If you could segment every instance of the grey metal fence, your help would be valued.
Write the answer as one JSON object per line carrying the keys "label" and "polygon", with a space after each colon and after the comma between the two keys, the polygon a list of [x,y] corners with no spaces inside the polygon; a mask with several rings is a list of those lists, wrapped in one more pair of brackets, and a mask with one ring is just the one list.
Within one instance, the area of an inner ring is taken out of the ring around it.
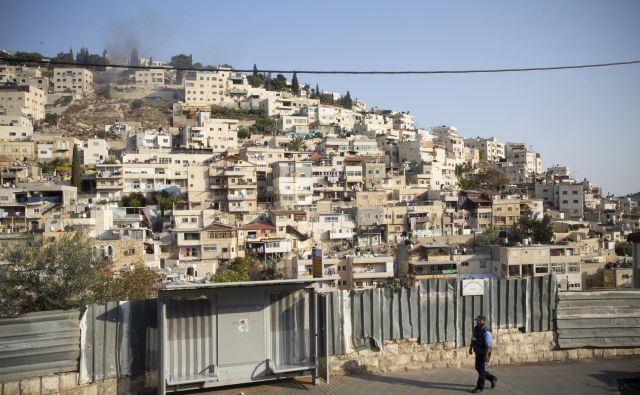
{"label": "grey metal fence", "polygon": [[[353,344],[356,348],[368,346],[372,342],[379,347],[384,340],[418,338],[422,344],[449,341],[455,341],[458,347],[470,345],[471,329],[475,325],[474,318],[480,314],[487,316],[488,324],[492,329],[503,328],[521,328],[527,332],[552,330],[557,288],[554,275],[525,279],[512,279],[485,280],[485,290],[483,295],[473,296],[462,296],[461,287],[462,279],[435,279],[423,280],[413,287],[394,290],[389,288],[371,289],[352,292],[350,299],[352,335]],[[334,325],[339,321],[338,317],[333,316]]]}
{"label": "grey metal fence", "polygon": [[117,302],[89,305],[82,318],[82,348],[80,362],[80,383],[88,383],[106,379],[139,374],[149,371],[155,370],[157,354],[156,334],[157,322],[156,299],[141,301]]}
{"label": "grey metal fence", "polygon": [[67,311],[52,311],[29,313],[14,318],[0,319],[0,381],[47,374],[71,371],[77,371],[80,351],[80,333],[79,320],[80,312],[75,310]]}
{"label": "grey metal fence", "polygon": [[560,293],[558,305],[556,312],[557,340],[559,347],[564,348],[589,347],[640,347],[640,291],[634,290],[616,291],[580,292],[570,292]]}

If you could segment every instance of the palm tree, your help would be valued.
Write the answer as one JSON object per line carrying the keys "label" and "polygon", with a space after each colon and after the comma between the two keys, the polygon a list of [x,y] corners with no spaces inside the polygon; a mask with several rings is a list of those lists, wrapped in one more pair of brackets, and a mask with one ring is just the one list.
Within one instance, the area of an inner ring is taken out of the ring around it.
{"label": "palm tree", "polygon": [[300,151],[305,150],[307,149],[305,141],[302,137],[298,136],[296,136],[291,139],[287,146],[288,150],[291,151]]}

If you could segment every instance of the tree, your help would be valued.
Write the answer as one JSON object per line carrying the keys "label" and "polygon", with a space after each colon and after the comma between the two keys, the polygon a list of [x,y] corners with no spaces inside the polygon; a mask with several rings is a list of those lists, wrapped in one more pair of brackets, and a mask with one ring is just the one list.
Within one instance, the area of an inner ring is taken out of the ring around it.
{"label": "tree", "polygon": [[623,256],[627,257],[632,256],[632,246],[630,242],[617,242],[615,245],[615,251],[617,256]]}
{"label": "tree", "polygon": [[296,72],[294,71],[292,78],[291,87],[292,93],[295,95],[300,95],[300,86],[298,81]]}
{"label": "tree", "polygon": [[288,150],[291,151],[300,151],[305,150],[307,149],[306,144],[303,138],[298,136],[296,136],[290,140],[287,146]]}
{"label": "tree", "polygon": [[249,256],[240,258],[242,257],[235,258],[225,265],[223,267],[220,273],[216,274],[210,276],[209,280],[215,282],[231,282],[256,280],[260,278],[263,267],[261,263],[253,256]]}
{"label": "tree", "polygon": [[240,139],[247,139],[251,137],[251,132],[246,128],[241,128],[238,130],[237,137]]}
{"label": "tree", "polygon": [[535,243],[548,244],[552,240],[554,233],[551,218],[545,215],[542,219],[538,219],[536,214],[535,216],[530,212],[525,212],[508,233],[510,242],[513,243],[518,243],[527,238],[532,238]]}
{"label": "tree", "polygon": [[122,197],[119,203],[119,207],[146,207],[148,203],[147,199],[145,195],[139,192],[135,192],[128,195]]}
{"label": "tree", "polygon": [[0,283],[0,309],[6,314],[26,312],[28,298],[30,298],[34,310],[38,311],[79,308],[96,300],[96,288],[101,282],[101,273],[108,263],[103,254],[95,248],[93,242],[83,230],[60,233],[58,237],[46,238],[39,241],[33,238],[29,239],[26,246],[23,242],[17,242],[9,246],[2,255],[3,259],[10,263],[4,272],[5,278]]}
{"label": "tree", "polygon": [[131,110],[137,110],[141,108],[143,104],[143,101],[140,99],[136,99],[132,101],[130,106]]}
{"label": "tree", "polygon": [[79,153],[78,149],[77,144],[74,144],[72,160],[72,166],[71,185],[77,187],[79,192],[81,185],[81,175],[82,171],[81,166]]}
{"label": "tree", "polygon": [[489,229],[480,234],[474,235],[473,246],[478,247],[498,244],[499,240],[499,233],[493,229]]}
{"label": "tree", "polygon": [[253,65],[253,70],[252,75],[248,77],[248,81],[251,85],[253,87],[259,87],[265,84],[265,79],[263,75],[259,73],[258,69],[256,64]]}
{"label": "tree", "polygon": [[479,181],[474,177],[460,177],[458,181],[459,186],[460,190],[472,190],[477,189],[480,185]]}
{"label": "tree", "polygon": [[278,74],[275,79],[271,79],[269,75],[265,80],[265,87],[267,90],[274,91],[283,91],[287,89],[287,81],[283,74]]}
{"label": "tree", "polygon": [[334,96],[330,93],[322,93],[319,98],[321,104],[332,105],[336,104],[335,103],[333,97]]}
{"label": "tree", "polygon": [[173,209],[173,205],[177,202],[183,200],[186,198],[183,194],[177,193],[172,194],[166,191],[162,191],[154,194],[153,199],[158,206],[164,216],[164,211],[167,210]]}
{"label": "tree", "polygon": [[269,117],[261,117],[255,121],[253,125],[251,125],[249,129],[252,133],[263,134],[271,133],[275,130],[276,124],[275,120]]}
{"label": "tree", "polygon": [[163,282],[163,276],[155,270],[138,264],[132,270],[123,272],[115,276],[106,273],[101,276],[101,282],[96,291],[96,300],[103,302],[113,301],[136,300],[143,300],[155,298],[157,295],[157,287]]}
{"label": "tree", "polygon": [[140,65],[140,61],[138,53],[137,48],[133,48],[131,51],[131,53],[129,59],[129,66],[138,66]]}
{"label": "tree", "polygon": [[353,104],[349,91],[348,90],[345,96],[341,98],[340,102],[341,106],[347,109],[351,109]]}
{"label": "tree", "polygon": [[[178,55],[172,56],[170,63],[171,66],[179,68],[187,68],[192,67],[192,59],[191,55],[180,54]],[[181,83],[184,75],[184,70],[178,70],[176,74],[178,83]]]}

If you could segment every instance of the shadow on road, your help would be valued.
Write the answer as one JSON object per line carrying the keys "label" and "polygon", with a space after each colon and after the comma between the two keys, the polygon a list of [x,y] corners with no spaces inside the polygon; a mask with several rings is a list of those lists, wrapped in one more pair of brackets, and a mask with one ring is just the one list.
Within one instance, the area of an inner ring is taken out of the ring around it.
{"label": "shadow on road", "polygon": [[475,383],[469,383],[465,384],[442,382],[434,382],[410,379],[394,376],[380,376],[370,373],[360,373],[352,376],[352,377],[364,380],[396,385],[403,385],[423,389],[433,389],[467,392],[473,387]]}

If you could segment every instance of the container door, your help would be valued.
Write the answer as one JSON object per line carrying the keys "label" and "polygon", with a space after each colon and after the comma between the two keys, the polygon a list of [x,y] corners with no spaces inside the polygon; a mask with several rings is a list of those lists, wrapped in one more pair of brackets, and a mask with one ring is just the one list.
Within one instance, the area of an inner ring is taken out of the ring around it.
{"label": "container door", "polygon": [[318,361],[317,376],[328,384],[330,373],[329,369],[328,334],[328,314],[329,310],[328,306],[329,300],[325,294],[317,293],[318,301],[318,307],[317,311],[318,315],[317,321],[318,329]]}

